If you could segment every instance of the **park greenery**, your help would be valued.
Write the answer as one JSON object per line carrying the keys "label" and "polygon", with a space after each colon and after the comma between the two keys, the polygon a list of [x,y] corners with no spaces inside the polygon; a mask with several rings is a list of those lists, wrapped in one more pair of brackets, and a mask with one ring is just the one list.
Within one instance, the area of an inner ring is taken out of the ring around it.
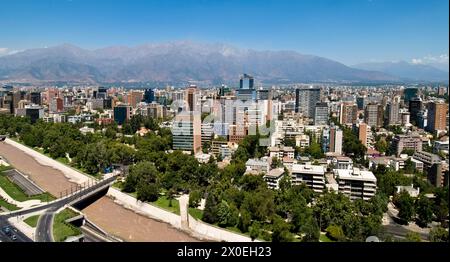
{"label": "park greenery", "polygon": [[0,172],[0,188],[2,188],[5,192],[7,194],[13,199],[17,201],[22,202],[35,199],[39,200],[43,202],[47,202],[55,199],[50,193],[46,192],[41,194],[30,196],[29,196],[24,192],[22,188],[21,188],[13,182],[5,175]]}
{"label": "park greenery", "polygon": [[40,215],[35,215],[30,217],[29,217],[23,221],[25,222],[25,223],[34,228],[36,227],[39,219]]}
{"label": "park greenery", "polygon": [[77,236],[81,234],[81,230],[77,227],[67,222],[65,222],[69,219],[74,217],[78,215],[77,213],[67,208],[56,214],[54,219],[53,226],[53,236],[56,242],[60,242],[65,241],[68,237],[73,236]]}

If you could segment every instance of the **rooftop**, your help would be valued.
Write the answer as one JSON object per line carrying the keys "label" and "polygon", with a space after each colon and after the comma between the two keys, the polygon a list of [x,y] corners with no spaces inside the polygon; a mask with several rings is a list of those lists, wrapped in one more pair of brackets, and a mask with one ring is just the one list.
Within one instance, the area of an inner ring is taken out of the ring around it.
{"label": "rooftop", "polygon": [[322,176],[325,172],[325,168],[323,166],[317,165],[309,165],[297,164],[293,164],[292,169],[292,173],[307,173],[318,174],[322,174]]}
{"label": "rooftop", "polygon": [[273,169],[268,172],[265,176],[265,177],[278,178],[283,175],[284,171],[284,168],[275,168],[277,169]]}
{"label": "rooftop", "polygon": [[369,181],[376,182],[377,180],[375,176],[371,171],[361,170],[358,168],[354,168],[353,170],[341,169],[334,169],[335,176],[340,179],[352,180]]}

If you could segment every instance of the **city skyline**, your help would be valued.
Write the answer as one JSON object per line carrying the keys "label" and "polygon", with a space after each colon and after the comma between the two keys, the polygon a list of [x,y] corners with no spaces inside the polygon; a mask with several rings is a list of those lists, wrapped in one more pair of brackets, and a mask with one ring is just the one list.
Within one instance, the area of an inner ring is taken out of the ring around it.
{"label": "city skyline", "polygon": [[[448,65],[448,1],[387,1],[379,0],[357,1],[289,1],[283,2],[265,1],[256,3],[252,1],[137,1],[131,4],[119,1],[107,5],[104,1],[89,2],[81,0],[59,1],[45,0],[37,3],[30,1],[5,1],[0,15],[2,16],[0,34],[5,36],[0,41],[0,56],[34,48],[39,48],[58,45],[64,43],[71,43],[91,50],[109,46],[137,46],[147,43],[171,42],[185,40],[213,43],[224,43],[255,50],[292,50],[300,53],[322,56],[350,65],[367,62],[404,61],[414,64],[429,64],[444,70]],[[17,20],[17,14],[20,10],[21,16]]]}

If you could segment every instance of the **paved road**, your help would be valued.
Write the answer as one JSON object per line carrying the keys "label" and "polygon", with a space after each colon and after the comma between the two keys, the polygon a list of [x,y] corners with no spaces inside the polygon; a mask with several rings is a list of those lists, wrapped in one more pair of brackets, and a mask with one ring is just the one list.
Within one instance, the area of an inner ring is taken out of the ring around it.
{"label": "paved road", "polygon": [[393,236],[404,239],[408,233],[418,233],[420,236],[422,240],[424,240],[428,241],[429,237],[428,239],[429,234],[426,233],[416,232],[406,229],[401,225],[397,224],[391,224],[389,225],[384,225],[383,227],[386,233],[392,234]]}
{"label": "paved road", "polygon": [[53,235],[53,231],[52,229],[55,212],[58,208],[58,206],[56,206],[49,209],[43,214],[39,217],[38,223],[36,227],[36,236],[35,238],[36,242],[54,242]]}
{"label": "paved road", "polygon": [[24,210],[15,211],[11,213],[0,215],[0,220],[5,220],[11,217],[15,217],[24,215],[33,212],[45,210],[45,212],[40,218],[37,225],[36,230],[36,238],[35,236],[37,242],[53,242],[52,225],[55,211],[66,205],[73,204],[87,196],[94,193],[99,189],[107,186],[115,180],[115,177],[110,177],[110,178],[100,181],[94,185],[88,188],[83,189],[75,193],[68,197],[56,200],[47,204],[41,205],[36,207],[32,207]]}
{"label": "paved road", "polygon": [[41,194],[45,192],[34,183],[22,174],[16,170],[14,169],[12,170],[4,171],[4,174],[7,176],[16,184],[29,196],[30,196]]}
{"label": "paved road", "polygon": [[83,227],[82,225],[81,230],[84,236],[84,242],[107,242],[102,238],[98,236],[99,235],[93,233],[92,231],[88,229],[84,226]]}
{"label": "paved road", "polygon": [[[34,242],[24,234],[18,230],[13,230],[15,229],[7,220],[0,218],[0,240],[3,242]],[[14,241],[8,236],[2,230],[4,226],[10,226],[14,235],[16,235],[17,239]]]}

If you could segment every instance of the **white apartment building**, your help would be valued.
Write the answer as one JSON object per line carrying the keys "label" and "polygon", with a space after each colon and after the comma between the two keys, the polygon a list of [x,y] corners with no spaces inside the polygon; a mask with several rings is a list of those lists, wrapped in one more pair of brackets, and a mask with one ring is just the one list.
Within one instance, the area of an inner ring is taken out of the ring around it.
{"label": "white apartment building", "polygon": [[322,193],[325,187],[325,169],[323,166],[307,165],[297,164],[293,164],[291,170],[291,180],[293,185],[299,185],[303,183],[313,190],[318,193]]}
{"label": "white apartment building", "polygon": [[344,169],[334,169],[335,180],[336,180],[338,184],[339,192],[349,196],[351,200],[359,199],[368,200],[375,195],[376,191],[376,187],[377,179],[371,171],[360,170],[359,168],[353,168],[352,170]]}
{"label": "white apartment building", "polygon": [[269,154],[270,158],[276,157],[279,159],[283,159],[284,157],[293,158],[294,158],[295,154],[295,149],[291,147],[283,146],[279,146],[281,147],[270,147],[269,150]]}
{"label": "white apartment building", "polygon": [[265,173],[264,177],[263,177],[267,184],[270,189],[275,189],[275,190],[279,189],[279,184],[283,176],[284,172],[284,168],[278,168],[270,170],[266,175]]}
{"label": "white apartment building", "polygon": [[352,170],[353,168],[353,162],[351,158],[349,157],[343,156],[334,157],[332,162],[335,169],[343,169]]}

